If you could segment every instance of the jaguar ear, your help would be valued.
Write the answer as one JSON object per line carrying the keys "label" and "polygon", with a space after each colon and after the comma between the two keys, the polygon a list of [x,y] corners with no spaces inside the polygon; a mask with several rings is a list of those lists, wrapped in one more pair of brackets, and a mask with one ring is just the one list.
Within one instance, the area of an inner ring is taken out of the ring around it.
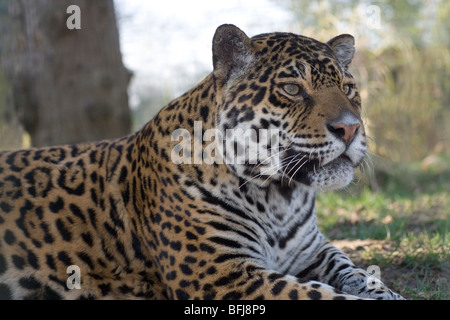
{"label": "jaguar ear", "polygon": [[214,74],[216,78],[226,81],[230,78],[235,76],[245,70],[252,61],[254,56],[253,54],[254,50],[251,40],[246,34],[234,25],[225,24],[218,27],[213,38],[213,58]]}
{"label": "jaguar ear", "polygon": [[354,47],[355,41],[353,36],[348,34],[342,34],[331,39],[327,43],[331,48],[336,56],[340,64],[345,68],[351,63],[355,51]]}

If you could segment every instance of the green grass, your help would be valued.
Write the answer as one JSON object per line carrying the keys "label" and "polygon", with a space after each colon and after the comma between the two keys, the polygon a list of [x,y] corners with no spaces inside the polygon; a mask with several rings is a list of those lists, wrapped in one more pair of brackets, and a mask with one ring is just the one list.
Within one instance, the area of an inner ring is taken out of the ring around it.
{"label": "green grass", "polygon": [[409,299],[450,299],[450,241],[448,236],[450,209],[450,170],[449,166],[437,171],[435,167],[421,167],[415,163],[389,173],[375,173],[375,179],[381,175],[383,181],[376,192],[367,186],[361,188],[361,184],[340,192],[318,194],[317,202],[317,212],[321,229],[331,241],[345,239],[358,244],[357,239],[364,239],[363,243],[354,248],[343,248],[351,257],[357,265],[366,266],[374,264],[380,266],[382,273],[382,280],[391,287]]}

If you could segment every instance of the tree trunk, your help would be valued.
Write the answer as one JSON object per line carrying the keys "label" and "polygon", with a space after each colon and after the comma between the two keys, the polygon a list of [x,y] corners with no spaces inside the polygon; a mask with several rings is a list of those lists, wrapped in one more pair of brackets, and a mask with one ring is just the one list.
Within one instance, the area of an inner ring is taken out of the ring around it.
{"label": "tree trunk", "polygon": [[14,149],[20,147],[22,142],[23,129],[19,122],[18,116],[14,107],[13,100],[13,85],[11,81],[11,76],[15,68],[12,64],[12,59],[16,57],[12,53],[18,51],[17,48],[21,45],[21,41],[17,37],[21,32],[22,25],[19,20],[14,18],[12,13],[13,1],[7,0],[0,0],[0,149]]}
{"label": "tree trunk", "polygon": [[[12,30],[10,43],[6,42],[5,46],[11,52],[1,54],[1,67],[6,68],[9,81],[12,85],[12,102],[21,124],[30,135],[32,146],[56,145],[118,137],[129,133],[131,129],[127,90],[130,74],[122,64],[113,0],[0,0],[0,18],[2,18],[1,4],[6,3],[14,25],[21,26]],[[76,5],[80,7],[81,29],[69,29],[66,23],[72,13],[65,13],[70,5]]]}

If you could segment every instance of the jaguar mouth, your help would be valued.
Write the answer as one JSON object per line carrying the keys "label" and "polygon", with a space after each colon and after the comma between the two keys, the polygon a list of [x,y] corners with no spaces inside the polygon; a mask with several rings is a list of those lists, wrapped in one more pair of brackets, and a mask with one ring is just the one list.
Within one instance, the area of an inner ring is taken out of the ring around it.
{"label": "jaguar mouth", "polygon": [[345,154],[345,153],[341,155],[334,160],[329,163],[330,164],[337,161],[339,162],[340,161],[348,161],[353,167],[357,167],[357,165],[354,165],[351,159]]}
{"label": "jaguar mouth", "polygon": [[286,157],[284,162],[288,162],[283,168],[282,181],[288,180],[289,184],[292,180],[308,185],[312,185],[314,180],[322,180],[324,181],[328,178],[333,176],[337,173],[341,173],[345,172],[346,175],[350,175],[353,179],[353,172],[355,167],[357,167],[347,155],[344,153],[333,160],[325,164],[322,164],[320,159],[315,158],[310,160],[309,155],[305,156],[299,156],[289,155]]}

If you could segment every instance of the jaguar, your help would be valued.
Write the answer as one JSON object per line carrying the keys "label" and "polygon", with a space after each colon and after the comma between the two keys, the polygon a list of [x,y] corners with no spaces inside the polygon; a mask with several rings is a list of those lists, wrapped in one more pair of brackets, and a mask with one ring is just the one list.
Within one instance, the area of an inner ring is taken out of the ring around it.
{"label": "jaguar", "polygon": [[[140,130],[125,137],[88,143],[0,152],[0,298],[5,299],[290,299],[294,300],[343,299],[403,299],[363,269],[356,267],[346,255],[330,243],[318,228],[315,205],[317,191],[342,189],[353,180],[355,169],[363,163],[367,148],[365,131],[361,115],[361,100],[353,77],[348,70],[355,51],[353,35],[343,34],[325,42],[291,33],[268,33],[249,37],[236,26],[227,24],[217,28],[212,43],[213,71],[192,89],[169,103]],[[206,136],[209,129],[222,133],[222,148]],[[243,155],[255,153],[254,144],[260,157],[238,161]],[[247,136],[225,134],[228,130],[254,133]],[[263,139],[263,132],[276,133],[276,140]],[[183,159],[190,158],[195,161],[173,161],[177,155]],[[200,134],[193,133],[201,123]],[[173,135],[182,128],[183,135]]]}

